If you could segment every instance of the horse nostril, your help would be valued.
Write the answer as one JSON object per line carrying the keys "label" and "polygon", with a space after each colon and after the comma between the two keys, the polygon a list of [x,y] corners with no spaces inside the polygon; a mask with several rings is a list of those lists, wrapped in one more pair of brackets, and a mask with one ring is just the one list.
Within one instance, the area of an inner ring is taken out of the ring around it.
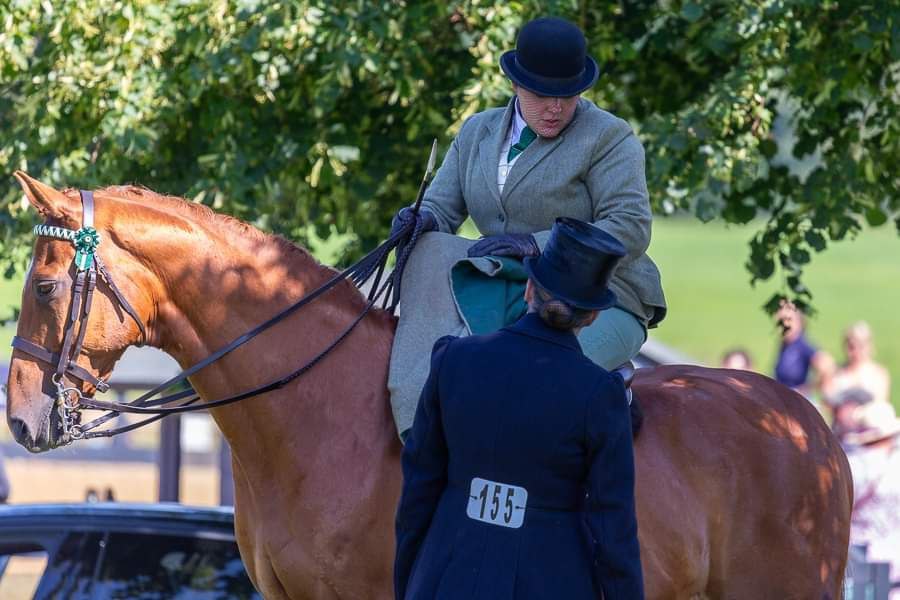
{"label": "horse nostril", "polygon": [[34,444],[34,440],[27,424],[23,420],[16,418],[10,418],[9,423],[10,428],[17,442],[26,447],[32,447]]}

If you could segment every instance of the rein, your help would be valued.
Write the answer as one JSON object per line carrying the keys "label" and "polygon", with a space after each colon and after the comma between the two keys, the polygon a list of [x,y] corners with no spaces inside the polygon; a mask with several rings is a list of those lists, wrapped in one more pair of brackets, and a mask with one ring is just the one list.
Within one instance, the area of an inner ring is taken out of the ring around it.
{"label": "rein", "polygon": [[[310,370],[347,337],[380,300],[383,308],[394,314],[398,302],[402,272],[422,229],[422,219],[411,220],[370,253],[273,317],[237,338],[199,362],[128,403],[104,401],[83,394],[77,386],[65,384],[65,377],[92,384],[101,394],[109,390],[109,384],[78,365],[76,361],[81,352],[98,274],[108,286],[119,305],[135,322],[140,330],[139,346],[148,343],[146,328],[137,313],[114,283],[97,251],[101,239],[93,226],[94,201],[92,192],[81,190],[80,195],[83,208],[82,227],[77,230],[43,224],[34,227],[34,235],[70,241],[77,248],[74,260],[75,273],[71,302],[61,349],[57,354],[17,335],[11,343],[14,348],[39,360],[56,366],[52,379],[57,389],[56,408],[59,418],[59,445],[66,445],[76,440],[111,436],[133,430],[172,414],[203,410],[227,405],[281,388]],[[358,286],[372,279],[372,285],[362,312],[324,349],[302,366],[279,379],[225,398],[199,403],[200,396],[193,388],[154,398],[168,388],[184,382],[191,376],[244,344],[327,292],[343,280],[349,280]],[[145,419],[119,428],[91,431],[122,413],[152,415]],[[82,408],[110,411],[86,424],[81,424]],[[388,255],[397,248],[397,258],[394,270],[385,277]],[[424,179],[415,208],[417,214],[426,183]],[[183,401],[175,406],[163,405]]]}

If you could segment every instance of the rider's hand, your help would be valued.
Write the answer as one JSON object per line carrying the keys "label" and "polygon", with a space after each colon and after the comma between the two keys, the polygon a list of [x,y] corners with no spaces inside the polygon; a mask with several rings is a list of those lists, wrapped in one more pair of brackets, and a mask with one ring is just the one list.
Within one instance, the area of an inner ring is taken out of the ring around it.
{"label": "rider's hand", "polygon": [[417,215],[411,207],[404,207],[393,218],[389,237],[393,237],[396,233],[411,221],[417,218],[421,220],[422,224],[421,232],[434,231],[438,229],[438,224],[436,219],[432,213],[421,208]]}
{"label": "rider's hand", "polygon": [[489,236],[482,239],[469,248],[468,257],[497,256],[504,256],[520,258],[540,255],[540,249],[534,237],[529,234],[505,234],[507,235]]}

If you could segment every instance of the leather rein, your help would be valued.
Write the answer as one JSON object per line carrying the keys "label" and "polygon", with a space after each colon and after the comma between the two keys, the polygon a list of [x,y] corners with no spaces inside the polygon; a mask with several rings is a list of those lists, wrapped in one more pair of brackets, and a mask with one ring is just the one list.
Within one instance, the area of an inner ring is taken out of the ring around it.
{"label": "leather rein", "polygon": [[[67,378],[91,384],[101,393],[109,391],[109,384],[75,362],[81,353],[98,275],[106,283],[118,304],[140,329],[139,347],[148,343],[146,327],[137,313],[117,287],[97,252],[101,239],[93,226],[94,208],[93,192],[80,190],[83,212],[82,227],[77,230],[43,224],[33,227],[35,236],[71,241],[76,250],[74,261],[75,272],[71,300],[60,352],[55,353],[19,336],[13,338],[12,347],[41,361],[56,366],[51,378],[57,390],[56,405],[60,432],[57,447],[77,440],[111,436],[133,430],[172,414],[203,410],[227,405],[281,388],[310,370],[345,339],[381,299],[382,307],[393,314],[398,303],[402,271],[422,229],[422,219],[411,220],[373,251],[285,309],[192,366],[128,403],[104,401],[82,393],[77,385],[65,383]],[[374,277],[364,309],[330,344],[301,367],[276,380],[225,398],[198,403],[201,398],[195,390],[189,389],[155,398],[170,387],[185,384],[187,378],[221,358],[324,294],[346,278],[358,286]],[[92,431],[123,412],[151,416],[123,427]],[[83,408],[109,411],[91,422],[81,424]],[[388,255],[397,248],[397,260],[394,270],[385,277]],[[173,407],[164,405],[181,402]]]}

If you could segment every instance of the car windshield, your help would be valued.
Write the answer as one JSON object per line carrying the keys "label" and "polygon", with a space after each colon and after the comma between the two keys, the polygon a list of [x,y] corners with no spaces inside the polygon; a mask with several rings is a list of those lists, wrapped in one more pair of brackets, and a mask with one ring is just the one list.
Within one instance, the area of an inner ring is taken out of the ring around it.
{"label": "car windshield", "polygon": [[224,598],[245,599],[260,598],[249,582],[234,542],[211,539],[139,534],[111,533],[107,537],[98,573],[91,591],[93,597],[145,600],[172,599],[210,600]]}

